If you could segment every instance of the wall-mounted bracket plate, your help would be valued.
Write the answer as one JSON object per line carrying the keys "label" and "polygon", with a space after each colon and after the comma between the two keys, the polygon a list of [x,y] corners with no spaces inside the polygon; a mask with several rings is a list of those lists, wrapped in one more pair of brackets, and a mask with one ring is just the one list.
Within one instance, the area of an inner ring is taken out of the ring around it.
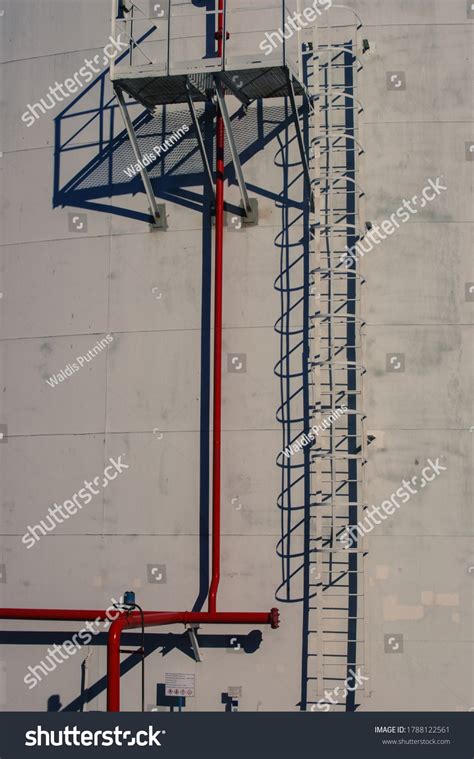
{"label": "wall-mounted bracket plate", "polygon": [[[167,224],[166,203],[156,204],[156,208],[158,213],[154,217],[154,222],[150,223],[150,231],[165,231],[167,228]],[[152,212],[151,214],[152,218],[153,216]]]}

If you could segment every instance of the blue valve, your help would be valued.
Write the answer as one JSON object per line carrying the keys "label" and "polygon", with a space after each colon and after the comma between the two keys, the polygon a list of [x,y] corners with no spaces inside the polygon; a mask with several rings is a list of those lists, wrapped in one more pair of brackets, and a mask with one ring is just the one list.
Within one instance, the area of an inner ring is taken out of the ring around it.
{"label": "blue valve", "polygon": [[125,591],[123,597],[123,601],[124,605],[131,606],[135,605],[135,592],[131,591]]}

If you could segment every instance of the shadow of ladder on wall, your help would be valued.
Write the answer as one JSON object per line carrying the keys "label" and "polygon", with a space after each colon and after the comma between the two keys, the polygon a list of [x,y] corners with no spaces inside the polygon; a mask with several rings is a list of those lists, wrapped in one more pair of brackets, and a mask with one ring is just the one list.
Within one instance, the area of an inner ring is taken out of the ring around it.
{"label": "shadow of ladder on wall", "polygon": [[[360,144],[360,114],[363,110],[357,99],[357,75],[361,67],[360,23],[358,17],[348,23],[333,23],[329,14],[313,31],[312,53],[308,61],[308,88],[310,95],[310,165],[315,212],[311,222],[310,353],[310,398],[311,424],[322,426],[327,419],[327,427],[319,432],[310,454],[310,494],[307,588],[303,624],[303,648],[304,652],[302,708],[308,710],[354,711],[367,681],[357,682],[356,672],[367,677],[366,640],[364,630],[364,538],[359,536],[348,550],[340,539],[344,530],[362,519],[364,506],[364,465],[366,461],[366,435],[364,431],[362,333],[364,324],[360,315],[360,296],[364,281],[359,272],[359,260],[347,252],[366,233],[362,212],[363,192],[359,186],[360,158],[364,151]],[[333,422],[328,415],[343,411]]]}

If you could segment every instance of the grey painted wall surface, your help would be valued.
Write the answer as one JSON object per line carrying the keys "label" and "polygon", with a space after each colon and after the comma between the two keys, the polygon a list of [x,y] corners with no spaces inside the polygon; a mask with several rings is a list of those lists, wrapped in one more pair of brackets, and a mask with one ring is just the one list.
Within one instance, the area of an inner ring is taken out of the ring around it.
{"label": "grey painted wall surface", "polygon": [[[134,589],[144,609],[186,609],[193,605],[199,589],[199,439],[201,287],[201,214],[167,201],[169,231],[150,233],[144,222],[107,212],[117,199],[103,199],[104,211],[87,211],[87,233],[69,230],[71,208],[52,208],[55,108],[27,129],[20,116],[55,80],[63,81],[104,46],[109,34],[109,3],[14,0],[4,2],[2,18],[2,222],[0,326],[1,423],[7,424],[6,441],[0,445],[0,557],[2,606],[104,608],[125,589]],[[443,456],[447,471],[370,534],[366,594],[366,658],[370,679],[360,708],[368,710],[465,710],[474,705],[472,686],[472,440],[472,302],[466,295],[466,283],[472,282],[472,182],[473,104],[471,92],[473,25],[464,0],[361,0],[352,4],[363,18],[371,45],[362,77],[367,218],[377,224],[441,174],[447,190],[364,258],[367,379],[365,405],[372,442],[366,474],[369,503],[379,504],[431,459]],[[280,228],[279,212],[270,198],[259,196],[259,227],[225,234],[225,271],[223,423],[223,515],[221,609],[269,610],[280,575],[274,546],[281,534],[276,500],[280,484],[274,460],[280,448],[280,429],[274,415],[279,402],[274,366],[278,358],[278,339],[273,327],[280,310],[273,282],[279,271],[274,239]],[[244,688],[239,708],[246,710],[296,710],[299,697],[301,613],[297,605],[281,606],[282,625],[278,632],[264,630],[262,646],[252,654],[207,646],[200,664],[175,649],[162,658],[158,651],[148,657],[146,705],[154,704],[156,686],[167,672],[196,672],[196,697],[187,700],[186,710],[224,710],[220,695],[233,685]],[[0,658],[0,709],[44,710],[50,697],[58,694],[63,708],[79,696],[84,648],[30,691],[23,681],[27,666],[38,664],[47,652],[44,641],[15,645],[2,638]],[[83,509],[28,551],[20,542],[27,525],[41,520],[49,505],[69,498],[121,453],[130,467]],[[283,176],[273,160],[279,145],[274,141],[244,165],[247,182],[279,192]],[[69,378],[52,389],[45,381],[108,334],[113,343]],[[139,667],[122,677],[122,709],[139,709]],[[89,685],[105,675],[105,647],[90,646]],[[4,623],[1,630],[76,631],[76,625]],[[227,372],[227,354],[246,354],[246,373]],[[70,156],[70,171],[78,171],[95,153],[87,147]],[[146,210],[144,194],[117,198],[123,208]],[[404,354],[404,372],[387,372],[387,354]],[[149,582],[149,564],[166,565],[166,583]],[[387,72],[403,72],[405,88],[387,89]],[[105,709],[104,690],[87,707]],[[233,635],[235,628],[203,632]]]}

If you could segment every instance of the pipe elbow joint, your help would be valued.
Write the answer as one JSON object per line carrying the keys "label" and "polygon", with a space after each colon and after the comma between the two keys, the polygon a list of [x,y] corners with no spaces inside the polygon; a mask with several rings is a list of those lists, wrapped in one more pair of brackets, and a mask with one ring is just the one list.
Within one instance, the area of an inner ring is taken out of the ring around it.
{"label": "pipe elbow joint", "polygon": [[280,624],[280,618],[279,609],[275,607],[273,607],[270,612],[270,621],[271,629],[278,629]]}

